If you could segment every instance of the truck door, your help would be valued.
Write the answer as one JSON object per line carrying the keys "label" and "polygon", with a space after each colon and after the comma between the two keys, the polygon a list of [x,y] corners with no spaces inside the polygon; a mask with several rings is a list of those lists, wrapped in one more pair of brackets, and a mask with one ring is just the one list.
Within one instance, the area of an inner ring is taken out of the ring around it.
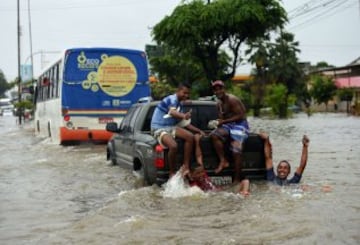
{"label": "truck door", "polygon": [[119,142],[122,148],[119,152],[122,152],[122,155],[120,156],[127,165],[130,165],[126,167],[133,168],[134,148],[134,131],[135,127],[136,119],[141,109],[142,108],[138,106],[136,107],[132,107],[131,109],[125,117],[123,123],[124,121],[122,133],[121,142]]}

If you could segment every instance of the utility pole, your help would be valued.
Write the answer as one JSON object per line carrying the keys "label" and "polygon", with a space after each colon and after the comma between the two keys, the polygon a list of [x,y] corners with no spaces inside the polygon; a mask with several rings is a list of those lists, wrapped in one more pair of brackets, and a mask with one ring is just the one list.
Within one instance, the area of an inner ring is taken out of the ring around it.
{"label": "utility pole", "polygon": [[30,4],[30,0],[28,0],[28,13],[29,29],[30,48],[31,60],[31,83],[33,83],[34,73],[34,68],[33,57],[32,52],[33,54],[32,47],[32,36],[31,19],[31,15]]}
{"label": "utility pole", "polygon": [[20,72],[21,66],[21,58],[20,39],[21,34],[20,21],[20,2],[21,1],[17,0],[17,35],[18,53],[18,102],[20,106],[19,106],[17,111],[18,115],[18,122],[20,126],[22,123],[22,116],[21,97],[21,70]]}

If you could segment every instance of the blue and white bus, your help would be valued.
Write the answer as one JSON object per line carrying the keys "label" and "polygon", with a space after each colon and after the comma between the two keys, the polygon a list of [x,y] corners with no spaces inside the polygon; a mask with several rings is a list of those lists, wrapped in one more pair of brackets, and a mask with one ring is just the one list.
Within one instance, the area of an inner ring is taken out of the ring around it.
{"label": "blue and white bus", "polygon": [[50,137],[53,141],[63,144],[74,142],[90,141],[97,142],[107,142],[112,135],[105,130],[106,123],[114,121],[119,122],[126,113],[130,106],[141,98],[150,96],[149,74],[145,51],[111,48],[72,48],[64,51],[59,59],[44,70],[38,77],[35,92],[35,130],[37,134],[46,137]]}

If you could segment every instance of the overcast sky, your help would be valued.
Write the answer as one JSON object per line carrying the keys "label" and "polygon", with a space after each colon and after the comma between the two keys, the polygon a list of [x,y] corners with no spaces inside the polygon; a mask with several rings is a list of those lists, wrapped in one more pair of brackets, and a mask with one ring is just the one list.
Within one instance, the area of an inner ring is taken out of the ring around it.
{"label": "overcast sky", "polygon": [[[151,28],[165,16],[170,15],[175,7],[182,1],[180,0],[62,0],[20,0],[20,22],[22,31],[21,40],[21,63],[30,64],[30,49],[28,4],[30,1],[30,8],[32,36],[32,49],[34,60],[35,76],[41,71],[41,66],[54,59],[55,52],[71,47],[91,46],[116,47],[144,50],[146,44],[152,43]],[[300,61],[315,64],[320,61],[324,61],[336,66],[343,66],[360,57],[360,0],[283,0],[282,4],[290,16],[290,22],[287,26],[287,30],[295,34],[295,39],[300,42],[301,53],[299,55]],[[0,0],[0,68],[9,82],[17,76],[17,0]],[[238,68],[237,74],[250,73],[250,65],[245,65]]]}

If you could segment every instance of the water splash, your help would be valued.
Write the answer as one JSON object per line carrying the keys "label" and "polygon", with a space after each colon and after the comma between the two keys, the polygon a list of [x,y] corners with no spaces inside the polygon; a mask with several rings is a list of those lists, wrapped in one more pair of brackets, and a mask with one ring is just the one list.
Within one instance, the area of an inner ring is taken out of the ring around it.
{"label": "water splash", "polygon": [[188,184],[184,179],[180,171],[178,171],[175,175],[170,178],[163,186],[164,190],[160,192],[163,197],[172,198],[177,198],[190,196],[197,195],[205,195],[205,194],[199,187],[195,186],[192,187],[188,185]]}

